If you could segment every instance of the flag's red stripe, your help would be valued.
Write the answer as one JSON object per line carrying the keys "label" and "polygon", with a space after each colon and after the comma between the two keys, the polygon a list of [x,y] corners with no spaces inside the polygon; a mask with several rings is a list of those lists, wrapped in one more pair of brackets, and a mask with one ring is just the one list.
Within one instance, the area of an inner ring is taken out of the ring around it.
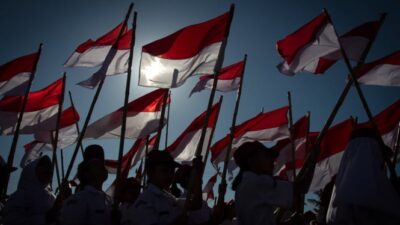
{"label": "flag's red stripe", "polygon": [[37,62],[37,57],[39,57],[38,53],[34,53],[32,54],[31,54],[20,57],[0,66],[0,82],[7,81],[9,80],[16,75],[21,73],[28,72],[33,72],[33,70],[36,60]]}
{"label": "flag's red stripe", "polygon": [[[244,61],[239,61],[241,62],[238,62],[229,66],[222,68],[219,74],[218,75],[218,80],[230,80],[234,79],[238,77],[241,77],[244,71]],[[207,74],[200,77],[199,76],[199,80],[213,79],[213,75],[211,75]]]}
{"label": "flag's red stripe", "polygon": [[377,66],[380,66],[384,64],[396,65],[400,65],[400,51],[397,51],[385,57],[364,65],[356,72],[357,77],[360,78],[370,70]]}
{"label": "flag's red stripe", "polygon": [[[400,100],[397,100],[397,101],[378,114],[374,117],[374,120],[378,128],[381,135],[383,135],[392,131],[397,127],[400,121]],[[368,120],[367,122],[360,124],[359,127],[371,127],[371,125]]]}
{"label": "flag's red stripe", "polygon": [[78,113],[75,108],[71,106],[62,112],[60,122],[60,128],[64,128],[76,123],[79,121],[80,117]]}

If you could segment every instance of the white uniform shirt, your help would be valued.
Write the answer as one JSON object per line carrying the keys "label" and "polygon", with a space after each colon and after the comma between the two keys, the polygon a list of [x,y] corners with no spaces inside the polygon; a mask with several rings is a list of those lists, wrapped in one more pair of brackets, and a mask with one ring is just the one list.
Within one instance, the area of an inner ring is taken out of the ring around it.
{"label": "white uniform shirt", "polygon": [[122,215],[121,225],[167,225],[171,224],[181,215],[183,207],[181,203],[171,194],[159,188],[152,184],[149,184],[148,186],[135,202],[133,206],[129,207],[129,210],[125,211],[127,215]]}
{"label": "white uniform shirt", "polygon": [[86,185],[83,190],[75,194],[70,197],[64,202],[61,210],[61,214],[60,221],[62,225],[111,225],[111,199],[102,191],[100,191],[91,186]]}
{"label": "white uniform shirt", "polygon": [[237,189],[235,196],[237,218],[240,225],[275,225],[275,219],[273,213],[274,207],[291,208],[293,201],[293,185],[289,182],[276,180],[272,177],[267,175],[258,175],[252,172],[246,172],[243,173],[242,180]]}

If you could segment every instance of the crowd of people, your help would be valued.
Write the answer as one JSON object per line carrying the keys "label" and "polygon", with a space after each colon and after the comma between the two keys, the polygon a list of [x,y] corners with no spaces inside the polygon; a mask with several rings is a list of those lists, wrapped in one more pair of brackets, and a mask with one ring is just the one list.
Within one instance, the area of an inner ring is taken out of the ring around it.
{"label": "crowd of people", "polygon": [[[303,177],[292,182],[279,179],[273,176],[274,162],[279,153],[257,141],[244,143],[234,153],[234,159],[240,170],[230,187],[235,193],[234,199],[228,203],[211,208],[201,196],[202,182],[193,182],[192,177],[201,178],[204,170],[204,163],[198,159],[194,159],[191,165],[180,165],[167,151],[153,150],[147,155],[145,172],[147,180],[146,184],[133,177],[119,180],[112,198],[103,191],[103,184],[109,176],[104,164],[104,151],[100,145],[90,145],[85,150],[83,160],[79,165],[76,178],[79,182],[73,193],[69,182],[62,182],[56,196],[49,187],[53,174],[53,166],[49,156],[42,156],[23,168],[16,191],[2,200],[0,225],[23,225],[27,224],[38,225],[50,224],[71,225],[107,225],[111,224],[132,225],[173,225],[216,224],[263,225],[286,224],[324,224],[337,225],[400,224],[400,194],[395,182],[387,177],[383,154],[386,149],[372,130],[366,128],[355,130],[342,158],[339,170],[335,178],[325,188],[322,195],[320,209],[317,216],[311,212],[303,213],[304,199],[313,176],[313,169],[309,170]],[[6,167],[3,159],[1,170],[1,178],[7,173],[13,172],[11,168]]]}

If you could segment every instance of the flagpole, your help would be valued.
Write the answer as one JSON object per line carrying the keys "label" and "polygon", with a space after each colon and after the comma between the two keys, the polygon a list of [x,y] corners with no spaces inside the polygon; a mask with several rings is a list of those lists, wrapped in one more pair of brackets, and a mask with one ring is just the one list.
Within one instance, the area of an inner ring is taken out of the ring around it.
{"label": "flagpole", "polygon": [[[22,120],[27,103],[28,97],[34,77],[36,73],[37,67],[41,53],[43,44],[41,43],[40,42],[35,63],[33,67],[32,73],[29,78],[27,87],[25,91],[25,93],[20,112],[20,114],[17,121],[17,125],[15,130],[9,155],[8,154],[7,165],[8,168],[12,168],[19,136],[20,127],[22,122]],[[8,188],[9,181],[11,173],[6,173],[6,178],[5,180],[4,187],[0,187],[2,189],[0,194],[6,195]]]}
{"label": "flagpole", "polygon": [[246,64],[247,62],[247,54],[245,54],[244,59],[244,67],[242,75],[240,81],[239,88],[238,88],[236,101],[230,130],[228,147],[226,153],[224,161],[224,165],[223,169],[219,191],[218,201],[217,205],[218,207],[222,207],[224,203],[224,199],[226,191],[226,188],[225,188],[227,184],[226,180],[226,176],[229,162],[232,149],[232,145],[234,140],[234,136],[237,117],[238,112],[240,103],[241,96],[244,77]]}
{"label": "flagpole", "polygon": [[396,165],[397,161],[397,157],[399,152],[400,146],[400,124],[399,122],[398,126],[396,139],[393,147],[394,152],[393,159],[393,165]]}
{"label": "flagpole", "polygon": [[[170,113],[170,104],[168,104],[167,107],[167,118],[166,125],[165,140],[165,149],[167,149],[168,145],[168,137],[169,129]],[[170,99],[171,92],[172,91],[169,91],[168,96]]]}
{"label": "flagpole", "polygon": [[[63,107],[64,98],[65,92],[66,78],[66,74],[64,71],[63,76],[63,83],[62,90],[58,107],[58,111],[56,123],[55,132],[55,136],[52,141],[53,149],[52,159],[53,169],[56,168],[56,170],[58,186],[60,186],[60,178],[58,165],[57,158],[57,149],[59,133],[60,124]],[[51,136],[53,136],[52,131],[51,132]]]}
{"label": "flagpole", "polygon": [[[65,179],[69,179],[68,178],[71,172],[73,164],[75,160],[76,156],[81,144],[85,134],[88,125],[94,109],[94,107],[96,103],[104,82],[106,76],[103,76],[99,83],[94,96],[88,112],[83,126],[80,134],[78,137],[77,143],[74,151],[72,157],[71,162],[68,167],[66,172]],[[116,48],[114,47],[118,44],[121,37],[127,25],[127,23],[128,19],[133,7],[133,3],[129,4],[129,8],[124,20],[123,26],[122,27],[114,44],[111,49]]]}
{"label": "flagpole", "polygon": [[293,180],[297,179],[296,178],[296,174],[295,153],[295,142],[294,131],[293,122],[292,105],[291,93],[289,90],[287,94],[288,99],[289,109],[289,124],[290,128],[289,129],[290,133],[291,149],[292,160],[293,172]]}
{"label": "flagpole", "polygon": [[[71,91],[69,91],[69,93],[70,103],[74,110],[76,110],[72,96]],[[78,136],[80,135],[80,131],[79,126],[77,121],[75,124]],[[84,154],[83,151],[84,153],[83,147],[81,142],[80,148],[82,156],[82,158]]]}
{"label": "flagpole", "polygon": [[144,163],[145,161],[143,172],[143,189],[146,185],[147,171],[147,157],[148,153],[149,141],[149,135],[147,135],[146,140],[145,152],[145,156]]}
{"label": "flagpole", "polygon": [[[306,159],[303,167],[297,175],[297,180],[299,177],[303,177],[306,172],[313,163],[314,165],[320,150],[320,143],[322,139],[333,122],[335,118],[338,111],[342,105],[353,83],[353,79],[349,79],[345,86],[334,107],[329,116],[316,140],[315,146]],[[354,68],[356,70],[363,65],[370,50],[375,40],[379,30],[385,20],[386,14],[382,14],[379,21],[379,25],[377,31],[373,36],[368,43],[361,56],[357,64]]]}
{"label": "flagpole", "polygon": [[[131,76],[132,72],[133,54],[134,41],[135,35],[132,34],[131,39],[131,43],[129,56],[128,63],[128,68],[125,93],[124,104],[122,116],[122,124],[121,129],[120,142],[117,167],[116,181],[116,189],[117,189],[119,182],[121,174],[122,160],[124,148],[124,144],[126,129],[126,123],[128,110],[128,106],[130,90]],[[132,26],[132,27],[133,32],[136,28],[137,11],[136,13],[135,11],[133,15]],[[114,194],[114,204],[118,204],[117,200]]]}
{"label": "flagpole", "polygon": [[157,134],[156,141],[153,148],[157,150],[159,150],[159,146],[161,137],[162,130],[164,123],[165,115],[167,104],[169,89],[164,89],[165,91],[164,96],[163,94],[162,105],[163,103],[162,107],[161,114],[160,118],[159,123]]}
{"label": "flagpole", "polygon": [[309,145],[309,141],[310,127],[310,125],[311,113],[312,112],[308,111],[306,116],[307,116],[308,121],[307,128],[307,132],[305,144],[305,158],[309,153],[308,149]]}
{"label": "flagpole", "polygon": [[[341,53],[345,62],[347,68],[349,72],[351,80],[352,80],[356,89],[358,95],[362,103],[364,109],[369,119],[370,123],[377,133],[378,134],[380,134],[379,130],[375,122],[372,114],[368,105],[365,97],[361,89],[356,76],[355,71],[352,67],[350,63],[350,61],[344,49],[340,40],[341,39],[338,39]],[[396,178],[397,177],[396,172],[393,165],[390,160],[388,155],[385,153],[383,147],[382,149],[382,153],[384,160],[385,160],[392,178]],[[327,10],[325,8],[324,10],[332,24],[333,24],[333,22]],[[339,37],[336,30],[335,26],[333,26],[333,28],[337,36]],[[383,139],[382,141],[381,137],[379,141],[383,144]]]}
{"label": "flagpole", "polygon": [[[215,120],[215,122],[212,129],[209,142],[208,143],[205,156],[204,159],[204,164],[202,173],[203,175],[207,162],[210,151],[210,149],[212,142],[212,141],[216,127],[217,121],[219,120]],[[223,96],[221,95],[219,100],[219,104],[221,105],[223,100]],[[217,114],[219,115],[220,109],[222,107],[219,107]]]}
{"label": "flagpole", "polygon": [[64,166],[64,162],[63,149],[60,149],[60,155],[61,159],[60,157],[61,163],[61,170],[62,180],[64,180],[65,175]]}

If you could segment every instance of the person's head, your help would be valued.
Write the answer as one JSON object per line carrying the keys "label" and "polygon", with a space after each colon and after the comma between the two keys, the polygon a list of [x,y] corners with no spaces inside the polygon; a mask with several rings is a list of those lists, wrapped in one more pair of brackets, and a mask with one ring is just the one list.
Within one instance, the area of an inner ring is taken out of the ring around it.
{"label": "person's head", "polygon": [[152,150],[148,155],[146,163],[147,163],[146,170],[149,180],[149,182],[163,189],[168,189],[171,185],[173,181],[174,177],[175,169],[180,165],[175,162],[171,155],[167,151]]}
{"label": "person's head", "polygon": [[136,178],[133,177],[125,179],[122,180],[120,186],[119,184],[118,197],[122,203],[134,203],[138,197],[140,193],[141,186],[140,182],[141,181]]}
{"label": "person's head", "polygon": [[100,159],[93,159],[88,161],[84,161],[81,165],[81,172],[84,179],[87,184],[93,186],[97,188],[101,188],[103,183],[107,178],[108,177],[108,173],[104,165],[104,161]]}
{"label": "person's head", "polygon": [[41,157],[36,166],[35,170],[35,174],[39,182],[44,185],[49,185],[51,181],[53,174],[52,162],[48,156],[45,156]]}
{"label": "person's head", "polygon": [[253,142],[247,142],[243,144],[235,151],[234,156],[235,162],[239,167],[243,171],[251,171],[257,174],[272,175],[274,167],[274,161],[279,154],[278,152],[269,148],[265,147],[262,143],[257,141]]}
{"label": "person's head", "polygon": [[99,159],[104,161],[105,157],[104,156],[104,152],[103,148],[99,145],[93,144],[95,145],[91,145],[87,146],[85,150],[83,155],[83,159],[84,161],[88,161],[92,159]]}

